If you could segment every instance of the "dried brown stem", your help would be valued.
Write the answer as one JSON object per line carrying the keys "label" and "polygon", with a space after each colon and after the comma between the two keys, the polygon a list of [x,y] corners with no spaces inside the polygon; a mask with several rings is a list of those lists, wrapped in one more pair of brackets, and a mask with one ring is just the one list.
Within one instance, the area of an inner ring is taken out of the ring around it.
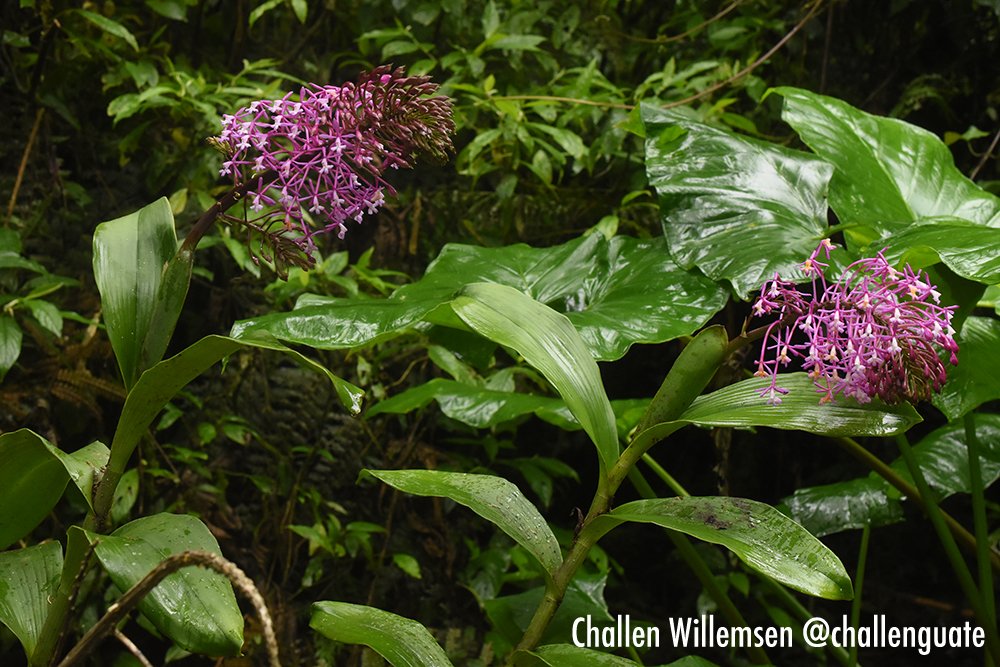
{"label": "dried brown stem", "polygon": [[45,111],[45,107],[39,107],[36,112],[34,121],[28,137],[26,145],[23,152],[10,198],[8,204],[5,219],[5,226],[9,225],[17,200],[19,192],[30,155],[34,145],[41,122],[44,116]]}

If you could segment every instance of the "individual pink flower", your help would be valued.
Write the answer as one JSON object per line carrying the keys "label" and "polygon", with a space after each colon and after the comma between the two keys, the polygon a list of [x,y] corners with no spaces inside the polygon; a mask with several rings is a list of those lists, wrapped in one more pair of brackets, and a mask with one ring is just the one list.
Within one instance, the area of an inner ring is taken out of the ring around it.
{"label": "individual pink flower", "polygon": [[947,377],[940,353],[946,353],[952,365],[958,363],[952,318],[957,306],[940,306],[940,296],[925,272],[912,270],[908,265],[900,272],[890,265],[882,253],[852,263],[836,282],[828,283],[823,271],[829,266],[818,258],[822,252],[827,260],[834,245],[826,238],[802,265],[803,272],[812,278],[811,294],[797,290],[795,284],[781,279],[777,274],[763,285],[753,309],[754,316],[777,316],[767,328],[755,375],[772,379],[760,392],[772,404],[778,404],[787,390],[778,385],[778,371],[797,358],[823,395],[821,402],[831,401],[838,395],[850,396],[863,404],[876,397],[888,403],[929,398],[932,391],[939,391]]}

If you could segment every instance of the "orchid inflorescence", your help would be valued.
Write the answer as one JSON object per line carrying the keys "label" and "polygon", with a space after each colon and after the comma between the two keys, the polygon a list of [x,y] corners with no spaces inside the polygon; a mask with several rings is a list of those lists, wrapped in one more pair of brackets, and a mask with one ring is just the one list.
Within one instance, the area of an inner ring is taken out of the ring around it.
{"label": "orchid inflorescence", "polygon": [[277,100],[255,101],[231,115],[222,116],[222,133],[211,141],[227,156],[219,174],[233,178],[234,187],[242,187],[250,210],[261,215],[252,221],[255,229],[266,230],[277,226],[281,231],[299,230],[294,242],[307,253],[314,249],[314,236],[334,231],[343,239],[349,222],[361,223],[365,215],[376,212],[395,189],[382,177],[387,168],[412,167],[416,156],[425,154],[440,160],[452,151],[451,135],[455,129],[450,98],[434,94],[438,87],[425,76],[406,76],[403,68],[384,66],[360,76],[357,82],[338,86],[308,85]]}
{"label": "orchid inflorescence", "polygon": [[787,390],[779,386],[778,371],[797,357],[822,394],[821,402],[831,401],[839,394],[865,403],[876,397],[888,403],[929,398],[931,391],[939,391],[947,377],[938,350],[948,352],[950,364],[958,364],[952,319],[957,306],[940,306],[940,296],[925,272],[912,270],[907,264],[901,272],[890,265],[882,251],[873,257],[858,260],[847,267],[838,281],[828,283],[823,271],[830,266],[819,259],[821,252],[828,261],[834,245],[826,238],[800,267],[812,280],[811,293],[800,291],[793,282],[782,280],[778,274],[764,284],[753,308],[754,316],[778,315],[767,328],[755,375],[771,379],[760,391],[770,404],[777,405]]}

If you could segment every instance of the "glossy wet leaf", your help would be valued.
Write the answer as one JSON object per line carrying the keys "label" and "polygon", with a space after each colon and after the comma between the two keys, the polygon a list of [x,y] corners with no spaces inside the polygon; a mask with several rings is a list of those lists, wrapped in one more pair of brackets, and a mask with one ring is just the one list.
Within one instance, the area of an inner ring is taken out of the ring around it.
{"label": "glossy wet leaf", "polygon": [[[789,514],[818,536],[863,527],[867,522],[876,527],[904,520],[902,500],[898,491],[873,472],[866,477],[833,484],[802,488],[784,500]],[[929,484],[942,498],[971,491],[968,468],[968,454],[963,423],[959,422],[936,429],[913,446],[913,452]],[[1000,415],[976,413],[973,417],[981,449],[980,463],[984,484],[988,487],[1000,478]],[[912,482],[907,466],[900,457],[890,465],[901,478]]]}
{"label": "glossy wet leaf", "polygon": [[797,430],[832,436],[889,436],[904,432],[922,419],[910,404],[888,405],[876,400],[861,405],[856,400],[840,397],[832,402],[820,404],[821,395],[805,373],[779,374],[779,386],[789,390],[779,405],[771,406],[760,394],[760,389],[770,384],[770,378],[750,378],[697,398],[678,420],[704,426],[739,427],[765,426],[778,429]]}
{"label": "glossy wet leaf", "polygon": [[947,365],[948,379],[940,393],[932,397],[933,404],[951,420],[955,420],[984,403],[1000,397],[1000,319],[985,317],[968,317],[956,338],[959,345],[959,364],[955,366]]}
{"label": "glossy wet leaf", "polygon": [[663,241],[615,237],[609,241],[598,233],[549,248],[536,248],[520,244],[495,249],[448,243],[418,282],[401,287],[388,299],[363,300],[306,296],[291,313],[275,313],[237,323],[232,333],[237,338],[254,329],[264,329],[279,339],[323,349],[349,348],[369,344],[411,330],[470,282],[493,282],[513,287],[565,314],[578,330],[597,360],[612,360],[621,357],[631,344],[661,342],[694,332],[725,304],[726,292],[706,277],[681,269],[672,261]]}
{"label": "glossy wet leaf", "polygon": [[502,478],[491,475],[461,473],[427,470],[409,470],[385,471],[367,470],[366,472],[389,485],[406,493],[422,496],[445,497],[469,508],[495,525],[534,556],[550,576],[563,561],[557,541],[545,520],[534,506],[515,485]]}
{"label": "glossy wet leaf", "polygon": [[957,218],[938,218],[934,219],[922,219],[873,243],[868,254],[886,248],[886,258],[897,264],[909,263],[915,269],[942,262],[958,275],[987,285],[1000,281],[1000,229],[976,224]]}
{"label": "glossy wet leaf", "polygon": [[160,199],[133,213],[98,225],[94,233],[93,246],[93,266],[95,279],[100,292],[104,320],[126,387],[131,388],[145,368],[142,360],[144,344],[156,311],[164,268],[175,255],[178,247],[172,212],[167,198]]}
{"label": "glossy wet leaf", "polygon": [[692,120],[681,113],[644,105],[641,112],[646,129],[646,167],[648,179],[659,195],[663,229],[672,257],[684,268],[697,267],[711,279],[730,282],[738,295],[746,296],[777,272],[787,278],[801,275],[797,266],[814,250],[827,228],[827,188],[833,169],[828,163],[811,155],[762,141],[743,137]]}
{"label": "glossy wet leaf", "polygon": [[845,230],[849,240],[861,246],[894,232],[905,230],[911,222],[930,217],[951,216],[993,228],[1000,227],[1000,200],[973,183],[956,168],[950,150],[938,137],[923,129],[899,120],[867,114],[837,99],[794,88],[782,87],[774,91],[784,98],[783,119],[793,127],[807,146],[837,167],[830,185],[830,203],[842,223],[857,224],[861,227]]}
{"label": "glossy wet leaf", "polygon": [[[638,664],[631,660],[611,654],[591,649],[578,647],[572,644],[552,644],[539,647],[530,652],[518,652],[514,657],[514,663],[516,667],[532,667],[536,666],[555,667],[634,667]],[[597,627],[604,627],[606,624],[593,624]],[[581,629],[580,636],[583,637]]]}
{"label": "glossy wet leaf", "polygon": [[393,295],[395,299],[410,300],[432,299],[444,302],[467,284],[475,282],[492,282],[512,287],[567,316],[598,360],[619,359],[632,344],[661,342],[693,333],[726,304],[726,291],[704,276],[681,269],[672,260],[662,239],[642,240],[621,236],[607,240],[602,234],[591,234],[554,247],[535,248],[522,244],[493,248],[454,244],[447,244],[419,282],[401,288]]}
{"label": "glossy wet leaf", "polygon": [[218,336],[207,336],[174,356],[159,362],[143,374],[127,396],[111,448],[112,465],[115,469],[123,470],[137,443],[160,411],[179,390],[228,355],[243,347],[258,348],[280,351],[290,355],[298,362],[325,374],[329,378],[342,401],[354,414],[360,411],[362,393],[360,389],[333,374],[324,367],[259,332],[240,339]]}
{"label": "glossy wet leaf", "polygon": [[600,371],[589,350],[567,318],[516,289],[493,283],[476,283],[468,286],[452,301],[452,308],[471,328],[487,338],[516,351],[551,383],[596,446],[602,465],[609,468],[618,457],[619,451],[614,415],[603,386]]}
{"label": "glossy wet leaf", "polygon": [[62,549],[58,542],[50,541],[29,547],[0,553],[0,622],[7,626],[20,642],[29,657],[36,645],[48,613],[49,604],[48,600],[58,587],[63,562]]}
{"label": "glossy wet leaf", "polygon": [[805,529],[772,507],[755,501],[728,497],[677,497],[670,498],[632,501],[596,518],[588,529],[602,535],[624,522],[650,523],[681,532],[704,541],[725,546],[752,568],[792,588],[814,596],[838,600],[850,599],[853,595],[851,580],[837,556]]}
{"label": "glossy wet leaf", "polygon": [[29,534],[48,514],[60,499],[70,478],[77,485],[86,500],[90,502],[94,471],[105,465],[108,459],[108,449],[102,443],[93,443],[71,454],[63,452],[37,434],[27,429],[0,434],[0,550]]}
{"label": "glossy wet leaf", "polygon": [[527,414],[535,414],[544,409],[553,410],[565,405],[561,400],[550,397],[494,390],[439,378],[400,393],[373,406],[365,413],[369,417],[384,413],[405,414],[423,407],[433,401],[437,402],[443,414],[450,418],[478,428],[488,428]]}
{"label": "glossy wet leaf", "polygon": [[[160,631],[185,650],[212,655],[237,655],[243,644],[243,617],[228,579],[221,574],[199,567],[186,567],[169,575],[140,602],[138,608]],[[138,519],[122,526],[109,536],[88,535],[95,548],[95,553],[117,587],[123,592],[136,584],[167,556],[190,550],[199,550],[221,555],[218,543],[203,523],[193,516],[162,513]]]}
{"label": "glossy wet leaf", "polygon": [[328,639],[347,644],[359,644],[368,646],[377,652],[394,667],[451,667],[452,663],[427,629],[416,621],[372,607],[331,601],[313,603],[310,627]]}

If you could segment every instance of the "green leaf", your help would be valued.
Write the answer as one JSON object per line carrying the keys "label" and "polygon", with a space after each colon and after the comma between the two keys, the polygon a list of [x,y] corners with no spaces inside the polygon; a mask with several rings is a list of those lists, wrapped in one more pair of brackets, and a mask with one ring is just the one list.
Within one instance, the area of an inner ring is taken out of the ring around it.
{"label": "green leaf", "polygon": [[745,296],[777,272],[787,279],[802,276],[799,265],[815,249],[827,229],[826,189],[834,169],[822,159],[762,141],[741,137],[692,120],[680,113],[643,105],[642,115],[646,128],[646,167],[648,179],[659,195],[664,231],[672,256],[683,268],[697,267],[712,279],[729,281],[738,295]]}
{"label": "green leaf", "polygon": [[177,252],[177,243],[172,212],[168,200],[164,197],[134,213],[98,225],[94,235],[94,275],[101,295],[104,318],[126,387],[129,390],[151,361],[144,364],[143,348],[157,309],[164,269]]}
{"label": "green leaf", "polygon": [[0,571],[3,575],[0,579],[0,622],[7,626],[20,642],[29,657],[33,652],[42,630],[49,609],[49,597],[55,593],[59,583],[63,562],[62,548],[58,542],[50,541],[30,547],[0,553]]}
{"label": "green leaf", "polygon": [[291,3],[293,11],[300,24],[305,24],[308,13],[308,4],[307,0],[291,0]]}
{"label": "green leaf", "polygon": [[33,318],[45,329],[58,338],[62,335],[62,331],[63,319],[57,307],[50,302],[38,299],[26,299],[23,303],[28,307],[31,312]]}
{"label": "green leaf", "polygon": [[704,277],[681,269],[671,259],[663,240],[642,241],[624,236],[614,237],[609,241],[599,234],[591,234],[551,248],[535,248],[522,244],[498,248],[486,248],[455,244],[447,244],[419,282],[399,289],[392,297],[404,300],[427,298],[445,300],[466,284],[474,282],[493,282],[515,288],[569,317],[597,360],[618,360],[633,343],[657,343],[690,334],[698,329],[726,304],[726,291]]}
{"label": "green leaf", "polygon": [[948,147],[932,133],[899,120],[867,114],[839,100],[795,88],[781,87],[774,90],[785,99],[782,118],[793,127],[806,145],[836,167],[830,188],[830,203],[842,223],[858,224],[862,227],[844,230],[849,240],[859,248],[876,239],[907,228],[909,223],[925,218],[947,216],[965,219],[978,225],[1000,228],[1000,200],[977,186],[958,171]]}
{"label": "green leaf", "polygon": [[[198,567],[187,567],[170,574],[139,603],[139,609],[157,628],[185,650],[212,655],[238,655],[243,644],[243,617],[228,579],[221,574]],[[221,555],[218,543],[203,523],[192,516],[162,513],[138,519],[121,527],[109,536],[87,535],[95,547],[95,553],[117,587],[124,592],[140,581],[166,557],[189,550],[199,550]]]}
{"label": "green leaf", "polygon": [[443,414],[450,418],[478,428],[488,428],[543,409],[553,410],[565,405],[555,398],[513,392],[499,391],[438,378],[403,392],[376,404],[366,412],[366,416],[371,417],[382,413],[404,414],[423,407],[433,401],[438,403]]}
{"label": "green leaf", "polygon": [[403,553],[395,553],[392,557],[393,563],[408,575],[415,579],[421,579],[422,577],[419,563],[416,558],[409,554]]}
{"label": "green leaf", "polygon": [[770,385],[770,378],[750,378],[697,398],[678,420],[703,426],[742,428],[760,426],[790,430],[799,430],[829,436],[889,436],[902,433],[922,419],[909,403],[890,406],[876,400],[862,405],[851,399],[839,397],[833,402],[820,404],[821,395],[806,373],[779,374],[779,386],[789,390],[779,405],[769,405],[760,393],[761,389]]}
{"label": "green leaf", "polygon": [[[873,473],[866,477],[827,485],[802,488],[783,501],[790,516],[818,536],[864,527],[865,525],[880,526],[902,521],[904,517],[901,495],[882,478]],[[929,484],[943,499],[957,493],[969,493],[971,489],[968,468],[968,455],[964,425],[960,422],[936,429],[913,446],[914,455]],[[1000,478],[1000,414],[973,414],[975,428],[983,449],[980,460],[984,486],[988,487]],[[891,465],[898,475],[912,483],[908,468],[902,458],[897,458]]]}
{"label": "green leaf", "polygon": [[853,592],[851,581],[839,559],[817,539],[801,526],[768,505],[745,499],[725,497],[676,497],[670,498],[632,501],[596,518],[585,530],[592,530],[602,535],[624,522],[651,523],[687,534],[704,541],[725,546],[752,568],[792,588],[808,594],[829,599],[842,600],[851,599]]}
{"label": "green leaf", "polygon": [[275,341],[258,333],[253,336],[237,339],[221,336],[207,336],[171,358],[161,361],[143,373],[127,396],[120,420],[112,443],[109,467],[116,470],[123,470],[139,440],[160,411],[177,392],[191,381],[223,358],[242,347],[258,348],[281,351],[291,355],[297,361],[323,373],[330,379],[344,404],[355,414],[360,411],[360,402],[363,395],[360,390],[313,361]]}
{"label": "green leaf", "polygon": [[444,652],[425,627],[416,621],[371,607],[331,601],[323,601],[313,604],[310,626],[326,638],[343,643],[368,645],[395,667],[451,667],[451,663]]}
{"label": "green leaf", "polygon": [[956,420],[982,404],[1000,397],[1000,319],[981,317],[968,317],[956,338],[959,345],[959,366],[948,368],[948,379],[940,393],[932,398],[933,404],[951,420]]}
{"label": "green leaf", "polygon": [[350,348],[378,341],[413,328],[435,308],[449,301],[459,289],[472,282],[492,282],[514,287],[569,317],[597,360],[618,360],[633,343],[657,343],[688,335],[700,328],[726,304],[727,291],[705,277],[679,268],[670,258],[663,240],[642,241],[618,236],[609,241],[595,233],[551,248],[535,248],[520,244],[495,249],[449,243],[429,267],[423,279],[400,288],[388,300],[304,299],[292,313],[275,313],[236,324],[231,335],[238,338],[255,329],[265,329],[280,340],[326,349]]}
{"label": "green leaf", "polygon": [[637,663],[631,660],[610,654],[569,644],[553,644],[539,647],[528,653],[535,660],[525,659],[525,652],[515,653],[515,663],[518,667],[536,665],[544,665],[550,667],[635,667]]}
{"label": "green leaf", "polygon": [[119,38],[126,42],[133,50],[138,51],[138,44],[133,34],[122,24],[112,19],[88,10],[79,9],[75,12],[109,34]]}
{"label": "green leaf", "polygon": [[0,503],[0,550],[25,536],[39,524],[60,499],[70,478],[77,485],[86,500],[90,502],[94,471],[105,465],[108,459],[108,449],[100,443],[94,443],[71,454],[66,454],[37,434],[27,429],[0,434]]}
{"label": "green leaf", "polygon": [[424,470],[376,471],[368,470],[364,471],[400,491],[421,496],[445,497],[469,508],[495,525],[534,556],[550,577],[562,562],[561,553],[556,539],[544,519],[532,503],[526,499],[516,486],[504,479],[497,476]]}
{"label": "green leaf", "polygon": [[888,247],[885,255],[889,261],[900,264],[908,263],[914,268],[922,268],[941,261],[959,276],[985,284],[992,284],[1000,281],[1000,230],[976,224],[957,218],[933,218],[920,220],[873,243],[866,255]]}
{"label": "green leaf", "polygon": [[20,355],[22,342],[22,332],[16,320],[10,315],[0,313],[0,381],[2,381],[8,371],[13,367]]}
{"label": "green leaf", "polygon": [[513,288],[491,283],[474,283],[466,287],[452,302],[452,308],[471,328],[487,338],[517,351],[528,363],[541,372],[555,388],[596,446],[602,467],[609,469],[618,458],[619,448],[614,415],[602,383],[600,372],[586,345],[567,318],[519,291]]}

